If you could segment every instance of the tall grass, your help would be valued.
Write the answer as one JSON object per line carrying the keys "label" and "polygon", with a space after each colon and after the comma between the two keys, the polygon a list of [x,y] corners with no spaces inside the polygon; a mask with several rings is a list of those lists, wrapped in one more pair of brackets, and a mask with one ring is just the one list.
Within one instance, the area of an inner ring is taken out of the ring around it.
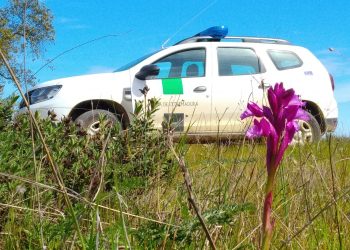
{"label": "tall grass", "polygon": [[[12,101],[1,101],[0,134],[0,249],[81,249],[83,243],[87,249],[120,249],[124,248],[147,249],[209,249],[210,245],[200,223],[189,203],[187,191],[179,164],[168,146],[169,135],[152,130],[151,126],[144,130],[151,117],[143,106],[139,107],[135,123],[127,133],[121,133],[118,127],[111,127],[101,118],[102,125],[99,133],[93,138],[88,136],[69,120],[56,124],[49,119],[39,122],[56,164],[61,173],[85,242],[80,241],[74,223],[74,219],[68,212],[62,192],[56,184],[48,164],[47,156],[35,134],[36,143],[33,149],[28,117],[23,117],[14,123],[10,121]],[[291,147],[286,153],[278,174],[273,215],[276,220],[272,244],[272,249],[350,249],[349,233],[350,229],[350,168],[350,140],[346,138],[327,137],[317,144]],[[261,205],[264,198],[265,164],[265,142],[238,140],[233,143],[189,144],[182,141],[173,145],[177,155],[183,156],[192,182],[192,191],[204,222],[217,249],[256,249],[259,245],[261,234]],[[33,168],[35,156],[37,168]]]}

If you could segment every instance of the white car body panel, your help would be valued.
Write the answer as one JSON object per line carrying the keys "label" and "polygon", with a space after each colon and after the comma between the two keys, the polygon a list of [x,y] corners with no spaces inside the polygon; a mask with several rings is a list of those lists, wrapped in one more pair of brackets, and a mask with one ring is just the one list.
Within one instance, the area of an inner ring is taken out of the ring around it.
{"label": "white car body panel", "polygon": [[[54,98],[31,105],[30,107],[32,111],[38,111],[42,117],[47,116],[48,112],[53,110],[57,116],[57,119],[67,117],[75,106],[80,103],[89,100],[112,100],[119,103],[123,103],[123,88],[130,88],[130,76],[128,71],[122,71],[124,72],[98,74],[79,76],[59,79],[47,82],[39,85],[32,89],[34,89],[54,85],[62,85],[62,88]],[[132,112],[130,108],[129,112]]]}

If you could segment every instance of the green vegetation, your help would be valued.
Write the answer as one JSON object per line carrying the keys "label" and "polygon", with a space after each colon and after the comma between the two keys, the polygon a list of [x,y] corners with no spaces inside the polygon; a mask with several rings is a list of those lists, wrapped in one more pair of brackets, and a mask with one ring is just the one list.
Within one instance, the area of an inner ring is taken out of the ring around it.
{"label": "green vegetation", "polygon": [[[67,118],[60,123],[55,122],[55,114],[51,113],[50,119],[38,121],[50,154],[46,150],[33,123],[26,114],[13,120],[13,109],[17,97],[0,100],[0,249],[206,249],[210,248],[208,237],[218,249],[257,249],[261,240],[261,208],[264,198],[265,174],[265,142],[241,140],[228,144],[218,142],[210,144],[188,144],[184,137],[174,144],[171,134],[154,130],[152,118],[158,107],[158,101],[153,99],[138,103],[135,110],[135,118],[128,131],[121,131],[118,125],[111,125],[104,117],[100,117],[100,130],[93,138]],[[349,182],[350,140],[346,138],[334,138],[328,137],[316,145],[293,146],[286,152],[276,179],[273,216],[276,220],[272,243],[272,249],[349,249],[350,213],[350,187]],[[40,1],[20,1],[10,0],[7,7],[0,10],[0,48],[23,83],[34,83],[34,75],[29,71],[23,72],[25,65],[20,64],[24,49],[32,59],[40,56],[45,42],[53,40],[52,14]],[[8,71],[0,60],[0,80],[11,80]],[[204,228],[208,229],[209,237],[205,234]],[[52,156],[54,166],[49,162]],[[59,172],[60,179],[53,170]],[[170,124],[165,128],[172,130]],[[67,193],[70,203],[65,199]]]}
{"label": "green vegetation", "polygon": [[[122,247],[140,249],[194,249],[209,248],[209,244],[201,225],[189,203],[180,164],[174,154],[184,157],[192,182],[192,189],[202,216],[213,241],[218,249],[256,249],[259,245],[261,233],[261,206],[264,198],[265,164],[265,144],[242,140],[227,145],[223,143],[201,144],[189,144],[181,140],[173,146],[171,135],[152,130],[152,116],[159,104],[154,100],[138,104],[135,115],[135,121],[127,132],[121,132],[117,125],[111,126],[102,116],[100,131],[96,136],[90,137],[69,120],[58,123],[53,122],[54,114],[39,123],[55,163],[59,170],[70,198],[83,238],[81,239],[65,202],[63,194],[52,173],[47,156],[26,114],[12,122],[12,109],[15,98],[0,100],[0,249],[58,249],[117,249]],[[286,153],[277,177],[273,215],[276,220],[271,249],[348,249],[350,244],[348,236],[350,229],[350,188],[349,181],[350,141],[346,138],[328,138],[316,145],[292,146]]]}

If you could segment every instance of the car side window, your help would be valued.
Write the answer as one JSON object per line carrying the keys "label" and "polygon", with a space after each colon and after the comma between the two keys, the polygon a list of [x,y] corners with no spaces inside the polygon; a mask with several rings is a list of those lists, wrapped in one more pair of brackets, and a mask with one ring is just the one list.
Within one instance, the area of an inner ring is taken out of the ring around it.
{"label": "car side window", "polygon": [[156,79],[176,78],[180,78],[201,77],[205,76],[205,63],[206,53],[204,48],[195,48],[197,49],[186,50],[174,53],[163,58],[153,63],[159,67],[160,71]]}
{"label": "car side window", "polygon": [[218,47],[217,50],[219,72],[219,76],[225,76],[248,75],[261,73],[262,69],[259,59],[256,54],[255,51],[249,48],[222,47]]}
{"label": "car side window", "polygon": [[302,66],[303,62],[302,61],[294,52],[281,50],[269,50],[268,53],[271,59],[278,70],[283,70],[295,68]]}

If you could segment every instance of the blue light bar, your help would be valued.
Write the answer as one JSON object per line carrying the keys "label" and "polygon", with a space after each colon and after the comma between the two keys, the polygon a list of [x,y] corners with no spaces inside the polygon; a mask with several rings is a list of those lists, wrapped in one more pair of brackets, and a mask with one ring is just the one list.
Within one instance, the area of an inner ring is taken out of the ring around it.
{"label": "blue light bar", "polygon": [[194,37],[205,36],[209,36],[216,39],[221,39],[225,37],[228,33],[228,28],[225,26],[213,26],[195,35]]}

